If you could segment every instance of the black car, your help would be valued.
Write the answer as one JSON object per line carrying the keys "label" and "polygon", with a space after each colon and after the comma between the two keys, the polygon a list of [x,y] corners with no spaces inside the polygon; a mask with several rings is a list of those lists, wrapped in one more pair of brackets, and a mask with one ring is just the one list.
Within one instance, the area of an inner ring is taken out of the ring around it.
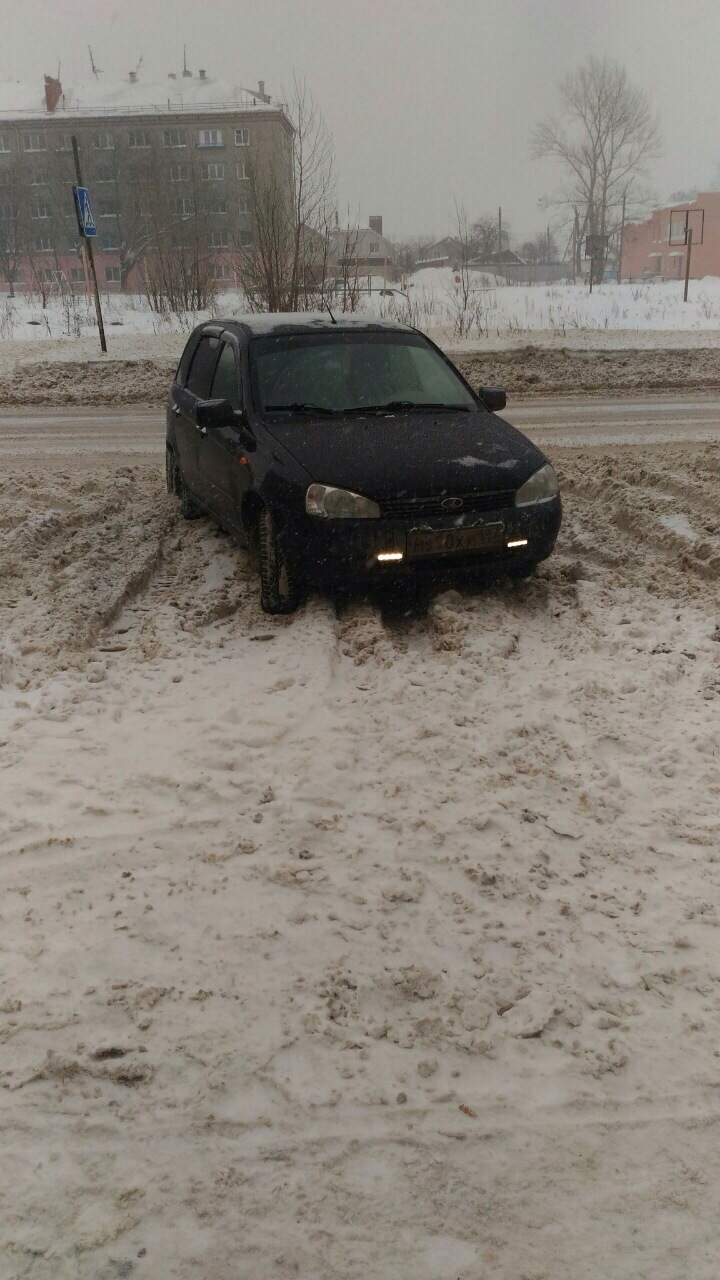
{"label": "black car", "polygon": [[266,314],[209,322],[195,328],[185,348],[169,396],[167,418],[167,485],[179,498],[186,518],[205,511],[259,550],[262,606],[270,613],[292,612],[307,585],[342,589],[407,574],[455,578],[479,569],[525,577],[552,552],[561,524],[561,505],[555,472],[535,444],[495,414],[505,406],[505,392],[493,387],[474,392],[443,353],[421,333],[398,323],[351,316]]}

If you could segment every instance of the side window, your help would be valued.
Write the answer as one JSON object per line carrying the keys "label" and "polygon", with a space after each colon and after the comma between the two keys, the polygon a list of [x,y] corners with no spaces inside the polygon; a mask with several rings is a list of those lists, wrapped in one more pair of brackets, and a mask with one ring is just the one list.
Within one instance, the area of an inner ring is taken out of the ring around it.
{"label": "side window", "polygon": [[203,336],[200,341],[191,363],[185,388],[200,399],[209,399],[211,382],[217,359],[220,342],[219,338],[210,336]]}
{"label": "side window", "polygon": [[216,369],[212,385],[211,398],[228,400],[236,410],[241,408],[240,385],[234,350],[230,344],[224,343],[222,349]]}

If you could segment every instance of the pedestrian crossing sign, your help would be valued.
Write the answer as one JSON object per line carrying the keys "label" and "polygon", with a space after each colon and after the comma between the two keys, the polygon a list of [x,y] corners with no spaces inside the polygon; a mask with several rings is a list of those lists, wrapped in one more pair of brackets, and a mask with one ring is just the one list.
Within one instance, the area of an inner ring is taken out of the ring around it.
{"label": "pedestrian crossing sign", "polygon": [[91,204],[89,189],[77,185],[74,189],[79,229],[83,237],[94,237],[98,234]]}

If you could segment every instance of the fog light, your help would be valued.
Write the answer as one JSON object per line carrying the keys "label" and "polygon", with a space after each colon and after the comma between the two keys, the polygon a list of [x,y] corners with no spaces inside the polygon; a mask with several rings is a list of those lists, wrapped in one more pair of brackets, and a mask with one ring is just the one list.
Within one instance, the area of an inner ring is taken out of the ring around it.
{"label": "fog light", "polygon": [[376,558],[378,562],[397,562],[403,560],[403,552],[399,551],[391,551],[378,553]]}
{"label": "fog light", "polygon": [[528,544],[528,539],[519,539],[517,540],[509,541],[507,544],[507,548],[509,549],[527,546]]}

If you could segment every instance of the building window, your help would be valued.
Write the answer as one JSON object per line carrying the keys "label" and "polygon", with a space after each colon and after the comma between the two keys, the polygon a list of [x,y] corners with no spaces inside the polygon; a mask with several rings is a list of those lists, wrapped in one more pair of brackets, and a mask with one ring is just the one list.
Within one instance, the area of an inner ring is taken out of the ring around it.
{"label": "building window", "polygon": [[237,176],[238,180],[242,181],[249,180],[249,175],[247,171],[246,163],[243,161],[237,165]]}
{"label": "building window", "polygon": [[120,250],[120,239],[118,231],[115,229],[103,231],[101,235],[101,248],[105,251]]}
{"label": "building window", "polygon": [[229,248],[229,236],[226,229],[220,229],[211,231],[211,248]]}
{"label": "building window", "polygon": [[60,273],[56,269],[48,268],[42,268],[37,271],[37,278],[39,283],[44,284],[53,284],[59,282],[60,278]]}
{"label": "building window", "polygon": [[213,215],[227,215],[227,200],[223,197],[216,197],[208,200],[206,204],[206,213]]}
{"label": "building window", "polygon": [[10,136],[7,134],[0,133],[0,153],[8,153],[11,151]]}
{"label": "building window", "polygon": [[109,266],[105,268],[105,275],[106,283],[121,283],[121,269],[117,266]]}
{"label": "building window", "polygon": [[369,244],[369,251],[371,255],[375,254],[379,254],[380,250],[380,245],[378,241],[371,241]]}
{"label": "building window", "polygon": [[26,277],[23,269],[17,269],[15,273],[15,284],[25,284]]}
{"label": "building window", "polygon": [[100,216],[104,218],[113,218],[118,216],[118,206],[116,201],[112,200],[104,200],[100,202]]}
{"label": "building window", "polygon": [[14,205],[8,202],[0,204],[0,218],[4,221],[9,221],[13,219],[15,212]]}
{"label": "building window", "polygon": [[253,247],[253,236],[251,231],[246,229],[242,231],[242,236],[241,247],[244,249],[248,249]]}
{"label": "building window", "polygon": [[33,170],[31,174],[30,181],[30,186],[42,186],[47,184],[48,178],[47,170]]}
{"label": "building window", "polygon": [[249,213],[250,209],[250,201],[248,196],[241,195],[238,199],[238,211],[241,215]]}
{"label": "building window", "polygon": [[98,168],[97,175],[97,183],[109,183],[117,180],[117,171],[110,166],[104,165]]}
{"label": "building window", "polygon": [[170,178],[171,182],[177,182],[188,181],[190,177],[190,166],[186,163],[178,163],[170,166]]}
{"label": "building window", "polygon": [[232,271],[230,265],[226,263],[214,264],[211,271],[211,277],[217,281],[227,281],[232,279]]}
{"label": "building window", "polygon": [[223,131],[216,129],[204,129],[199,131],[198,140],[198,144],[200,148],[215,147],[223,147]]}
{"label": "building window", "polygon": [[249,146],[249,130],[245,128],[241,128],[239,129],[235,129],[235,146]]}
{"label": "building window", "polygon": [[32,215],[32,219],[46,219],[49,217],[48,206],[42,202],[38,202],[33,206]]}
{"label": "building window", "polygon": [[191,217],[193,212],[192,201],[189,197],[178,197],[168,200],[170,212],[173,216],[180,217],[184,219]]}
{"label": "building window", "polygon": [[72,150],[71,134],[66,133],[60,133],[56,136],[55,149],[58,152],[68,152]]}
{"label": "building window", "polygon": [[183,148],[187,146],[186,132],[182,129],[169,129],[164,131],[164,146],[167,148]]}
{"label": "building window", "polygon": [[141,149],[150,148],[151,142],[149,134],[143,130],[130,130],[128,137],[128,144],[130,148],[137,149]]}
{"label": "building window", "polygon": [[101,132],[92,135],[92,146],[94,150],[111,150],[115,148],[114,134],[107,132]]}
{"label": "building window", "polygon": [[32,249],[37,252],[50,252],[52,249],[50,238],[46,236],[38,236],[32,242]]}
{"label": "building window", "polygon": [[23,150],[26,152],[44,152],[46,149],[45,133],[27,133],[23,135]]}
{"label": "building window", "polygon": [[84,269],[80,267],[71,268],[70,279],[72,284],[77,284],[84,285],[86,281]]}
{"label": "building window", "polygon": [[201,166],[201,176],[204,181],[212,181],[225,179],[225,165],[221,163],[209,163]]}

